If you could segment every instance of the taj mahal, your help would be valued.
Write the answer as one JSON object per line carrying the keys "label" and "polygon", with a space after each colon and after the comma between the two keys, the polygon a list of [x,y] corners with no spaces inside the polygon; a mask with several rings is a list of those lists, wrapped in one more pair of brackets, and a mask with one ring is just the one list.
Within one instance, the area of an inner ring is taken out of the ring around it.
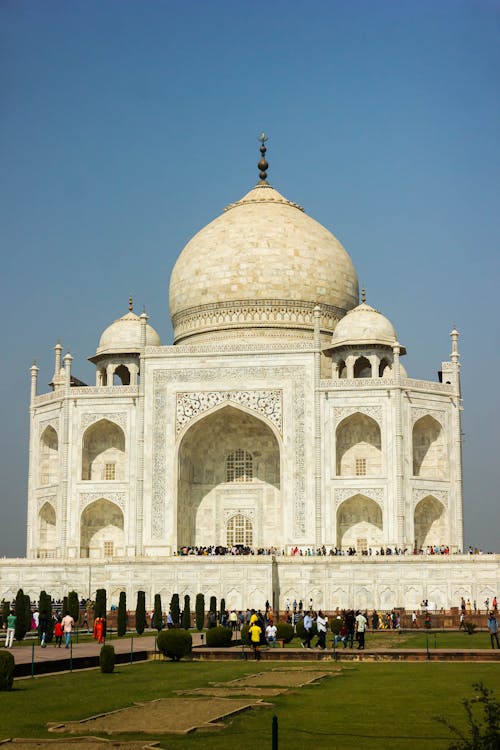
{"label": "taj mahal", "polygon": [[[286,598],[313,598],[316,607],[418,607],[423,598],[447,609],[463,597],[482,601],[500,590],[499,556],[464,554],[459,333],[452,328],[449,360],[436,364],[436,381],[414,380],[404,367],[405,346],[392,323],[360,289],[353,260],[332,233],[268,183],[265,139],[261,140],[258,184],[194,235],[179,255],[170,278],[169,300],[174,342],[163,344],[144,311],[137,315],[132,298],[115,321],[96,337],[94,384],[80,382],[72,357],[56,344],[51,391],[39,394],[37,364],[31,367],[29,462],[26,560],[0,560],[0,598],[14,597],[19,586],[36,598],[41,588],[59,597],[74,589],[83,597],[104,586],[112,603],[124,589],[131,607],[138,590],[169,597],[173,593],[225,597],[227,607],[262,606],[266,598],[281,609]],[[256,551],[248,555],[183,555],[183,551],[213,546]]]}

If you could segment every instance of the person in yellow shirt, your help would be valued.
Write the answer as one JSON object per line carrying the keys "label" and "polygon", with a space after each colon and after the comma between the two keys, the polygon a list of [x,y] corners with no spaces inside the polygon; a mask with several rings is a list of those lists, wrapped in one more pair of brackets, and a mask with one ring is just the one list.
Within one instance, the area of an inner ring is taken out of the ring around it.
{"label": "person in yellow shirt", "polygon": [[249,626],[249,633],[252,647],[254,651],[254,656],[255,660],[260,660],[261,657],[260,652],[260,643],[262,632],[262,630],[256,618]]}

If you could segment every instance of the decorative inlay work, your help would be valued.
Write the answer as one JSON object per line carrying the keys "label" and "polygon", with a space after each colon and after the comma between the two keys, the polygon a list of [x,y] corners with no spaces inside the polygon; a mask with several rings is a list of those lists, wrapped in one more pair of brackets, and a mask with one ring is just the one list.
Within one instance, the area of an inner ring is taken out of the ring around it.
{"label": "decorative inlay work", "polygon": [[[396,380],[392,378],[356,378],[352,379],[337,379],[321,380],[321,388],[346,390],[351,389],[379,389],[396,387],[398,384]],[[399,384],[402,389],[416,391],[423,390],[427,392],[454,395],[454,385],[402,378]]]}
{"label": "decorative inlay work", "polygon": [[424,407],[422,408],[412,408],[411,411],[412,422],[415,423],[419,419],[426,416],[432,416],[443,428],[445,423],[446,413],[441,410],[437,410],[427,409]]}
{"label": "decorative inlay work", "polygon": [[[291,381],[292,389],[291,397],[294,407],[293,433],[292,437],[295,466],[290,468],[290,472],[293,477],[293,532],[298,538],[306,532],[305,513],[305,447],[304,443],[305,399],[304,381],[306,376],[304,367],[294,367],[256,366],[228,368],[222,373],[221,368],[190,368],[170,370],[156,370],[153,374],[153,443],[152,470],[154,478],[151,502],[151,534],[153,539],[158,540],[163,538],[165,533],[165,518],[167,510],[171,511],[177,492],[167,481],[166,451],[165,447],[168,437],[168,428],[175,430],[175,425],[169,422],[169,412],[167,408],[167,387],[169,383],[183,382],[184,383],[219,380],[223,374],[226,383],[241,383],[252,379],[267,380],[272,378]],[[170,419],[175,420],[175,413]]]}
{"label": "decorative inlay work", "polygon": [[[220,338],[214,338],[213,343],[195,344],[178,344],[170,346],[146,346],[146,354],[151,356],[160,355],[171,355],[186,354],[190,355],[197,354],[210,354],[215,356],[219,353],[230,352],[262,352],[267,353],[271,351],[315,351],[312,333],[308,341],[298,341],[294,338],[291,342],[282,339],[287,334],[283,331],[277,331],[276,335],[280,337],[280,343],[266,341],[257,342],[252,338],[245,340],[239,338],[229,342]],[[242,337],[246,332],[241,332]]]}
{"label": "decorative inlay work", "polygon": [[[175,341],[194,334],[215,329],[220,330],[226,328],[242,328],[291,327],[312,329],[314,325],[314,313],[315,303],[300,300],[237,300],[215,303],[189,308],[176,313],[172,318]],[[321,304],[320,328],[332,332],[336,324],[345,314],[345,310],[334,306]]]}
{"label": "decorative inlay work", "polygon": [[80,493],[79,502],[80,512],[91,503],[101,499],[107,500],[119,506],[123,510],[125,507],[125,501],[126,497],[124,492],[116,493],[100,492],[96,492],[92,493]]}
{"label": "decorative inlay work", "polygon": [[93,413],[82,414],[81,419],[81,428],[84,430],[90,425],[104,419],[117,424],[125,431],[127,427],[127,412],[99,413],[91,412]]}
{"label": "decorative inlay work", "polygon": [[37,508],[38,512],[40,511],[43,506],[46,502],[50,503],[53,507],[55,509],[57,498],[58,497],[54,494],[50,495],[48,495],[42,496],[37,498]]}
{"label": "decorative inlay work", "polygon": [[415,379],[401,378],[401,384],[402,386],[409,389],[432,391],[443,393],[452,394],[454,393],[454,386],[446,384],[428,381],[414,380]]}
{"label": "decorative inlay work", "polygon": [[235,516],[240,514],[248,518],[253,521],[255,520],[255,513],[254,509],[250,508],[238,508],[234,509],[228,509],[224,510],[224,525],[226,525],[229,519]]}
{"label": "decorative inlay work", "polygon": [[413,503],[414,509],[418,503],[423,499],[428,496],[432,496],[441,502],[444,506],[448,507],[449,498],[449,494],[447,490],[440,490],[442,489],[435,490],[431,488],[414,488],[412,493]]}
{"label": "decorative inlay work", "polygon": [[64,392],[62,389],[54,391],[39,395],[34,398],[34,406],[40,406],[46,403],[54,401],[62,401],[63,396]]}
{"label": "decorative inlay work", "polygon": [[382,420],[382,408],[378,406],[363,406],[358,407],[354,406],[344,407],[338,407],[334,408],[334,417],[337,424],[347,417],[357,413],[363,414],[372,418],[380,424]]}
{"label": "decorative inlay work", "polygon": [[352,488],[335,488],[335,505],[337,506],[346,500],[359,494],[375,501],[382,505],[385,493],[383,488],[350,487]]}
{"label": "decorative inlay work", "polygon": [[264,416],[272,422],[282,435],[282,390],[262,391],[249,391],[232,391],[186,392],[177,394],[176,415],[176,435],[180,432],[185,425],[200,414],[224,402],[231,402],[243,406]]}

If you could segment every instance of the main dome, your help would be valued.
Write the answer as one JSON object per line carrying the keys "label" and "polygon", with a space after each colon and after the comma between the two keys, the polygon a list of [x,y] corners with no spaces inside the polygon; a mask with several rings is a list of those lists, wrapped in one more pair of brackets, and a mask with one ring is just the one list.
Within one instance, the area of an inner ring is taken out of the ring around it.
{"label": "main dome", "polygon": [[306,214],[301,207],[285,198],[263,180],[238,202],[228,205],[224,212],[196,234],[183,249],[172,271],[170,283],[170,312],[174,329],[174,343],[196,343],[204,340],[284,337],[292,339],[311,338],[314,306],[320,306],[321,328],[323,335],[331,334],[337,322],[352,308],[358,304],[358,280],[353,264],[347,252],[331,232]]}

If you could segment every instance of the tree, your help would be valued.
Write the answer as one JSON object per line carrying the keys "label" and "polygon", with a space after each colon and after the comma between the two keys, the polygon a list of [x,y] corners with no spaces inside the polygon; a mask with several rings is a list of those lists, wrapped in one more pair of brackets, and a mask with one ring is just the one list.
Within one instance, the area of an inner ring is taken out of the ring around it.
{"label": "tree", "polygon": [[118,612],[117,617],[117,634],[120,638],[126,634],[127,626],[126,603],[126,593],[122,591],[119,596]]}
{"label": "tree", "polygon": [[161,594],[155,594],[154,601],[153,626],[158,632],[163,629],[163,616],[161,598]]}
{"label": "tree", "polygon": [[63,598],[62,608],[62,612],[63,616],[65,615],[68,610],[68,598],[69,597],[65,596]]}
{"label": "tree", "polygon": [[143,633],[146,625],[145,591],[138,591],[137,595],[136,618],[136,632],[140,635]]}
{"label": "tree", "polygon": [[[39,615],[46,614],[47,618],[46,636],[45,641],[47,643],[51,643],[53,638],[54,623],[52,615],[52,598],[42,589],[39,596]],[[40,625],[39,627],[39,636],[41,637]]]}
{"label": "tree", "polygon": [[181,624],[184,629],[189,630],[191,626],[190,598],[189,595],[184,595],[184,606],[182,614]]}
{"label": "tree", "polygon": [[196,595],[195,610],[195,622],[197,630],[202,630],[204,626],[205,613],[204,609],[205,609],[204,595],[200,593]]}
{"label": "tree", "polygon": [[16,640],[20,641],[23,640],[31,624],[31,612],[28,620],[26,605],[26,599],[23,590],[19,589],[16,595],[15,604],[16,623],[14,636]]}
{"label": "tree", "polygon": [[220,605],[220,619],[222,619],[222,617],[226,610],[226,607],[225,598],[221,598]]}
{"label": "tree", "polygon": [[170,604],[170,610],[173,622],[175,626],[178,626],[180,621],[180,613],[179,594],[173,594]]}
{"label": "tree", "polygon": [[2,622],[5,627],[6,627],[7,619],[11,609],[10,602],[3,599],[1,604],[2,612]]}
{"label": "tree", "polygon": [[71,616],[74,620],[77,625],[79,620],[80,612],[79,601],[77,592],[71,590],[68,595],[68,610]]}
{"label": "tree", "polygon": [[444,717],[436,717],[436,720],[445,725],[458,739],[449,746],[448,750],[495,750],[500,747],[500,703],[495,699],[493,691],[487,688],[483,682],[472,684],[477,696],[471,699],[462,700],[467,717],[467,722],[469,730],[467,737],[464,731],[459,730]]}
{"label": "tree", "polygon": [[96,590],[95,611],[94,615],[97,619],[97,617],[102,617],[106,618],[107,611],[106,590],[101,588]]}

